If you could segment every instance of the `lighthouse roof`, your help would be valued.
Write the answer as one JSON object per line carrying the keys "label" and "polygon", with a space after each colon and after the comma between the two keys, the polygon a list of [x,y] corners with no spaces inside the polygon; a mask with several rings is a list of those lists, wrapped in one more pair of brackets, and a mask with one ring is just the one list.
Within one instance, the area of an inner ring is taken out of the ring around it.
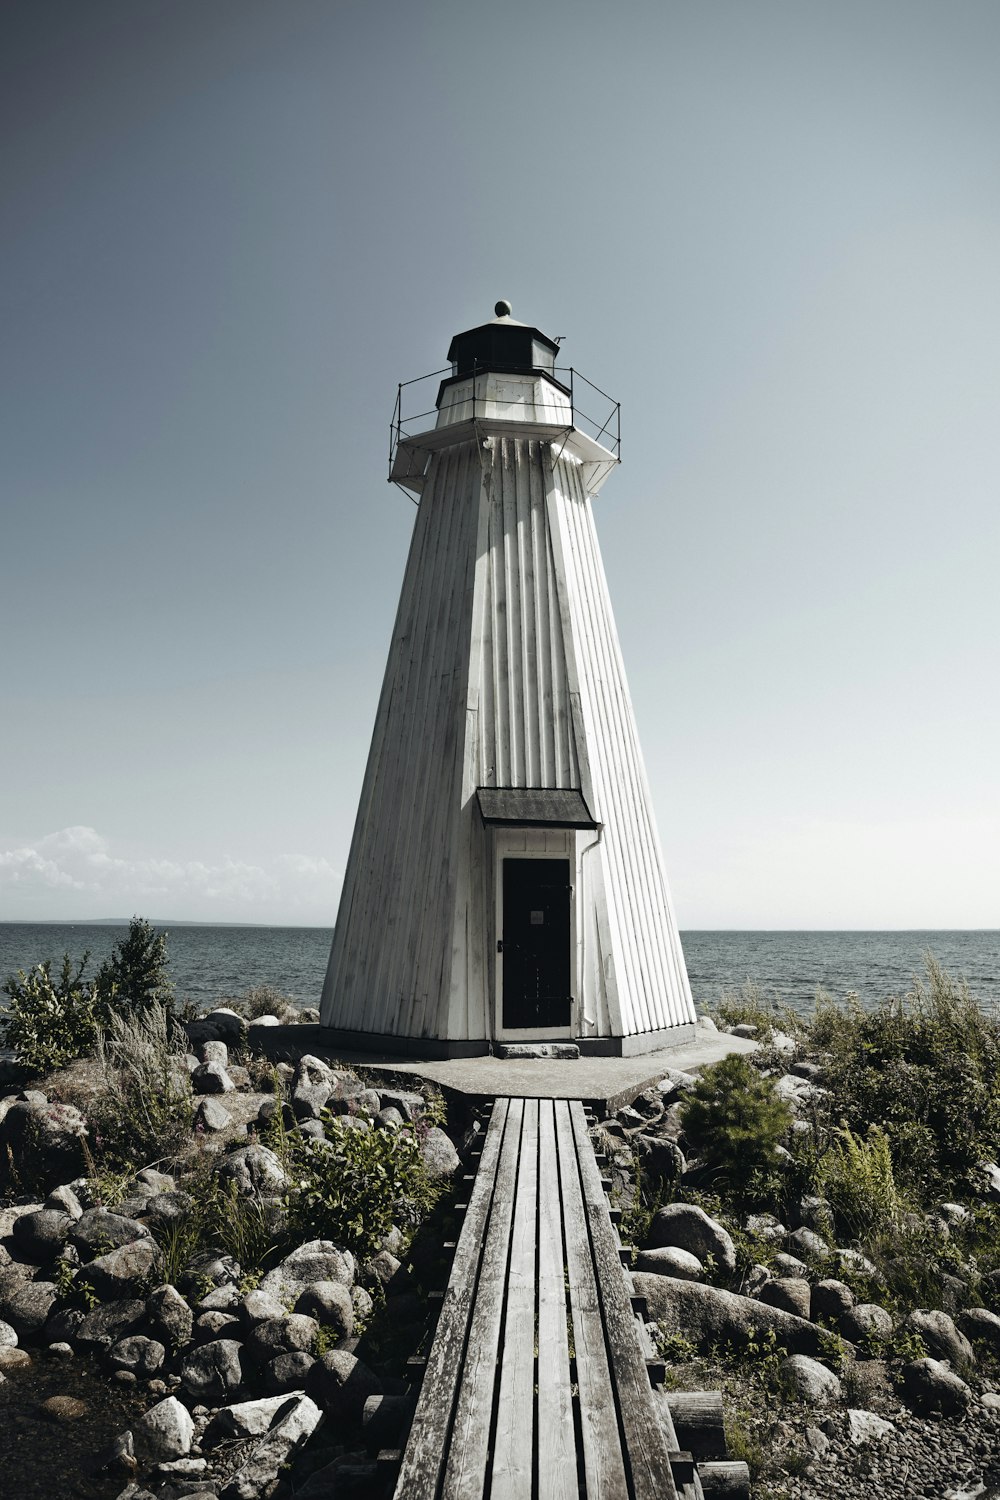
{"label": "lighthouse roof", "polygon": [[552,369],[560,345],[538,329],[513,318],[510,303],[502,300],[495,305],[496,316],[490,321],[453,336],[447,358],[457,366],[457,373],[463,373],[471,367],[510,369],[539,368]]}

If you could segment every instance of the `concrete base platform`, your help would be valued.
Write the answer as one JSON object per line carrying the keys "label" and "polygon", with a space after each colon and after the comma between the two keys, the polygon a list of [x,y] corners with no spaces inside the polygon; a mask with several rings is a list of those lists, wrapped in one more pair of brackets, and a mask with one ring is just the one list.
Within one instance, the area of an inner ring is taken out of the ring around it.
{"label": "concrete base platform", "polygon": [[605,1114],[629,1102],[672,1069],[694,1071],[735,1052],[754,1052],[757,1043],[700,1024],[679,1045],[634,1057],[582,1056],[576,1059],[529,1058],[516,1060],[485,1056],[429,1061],[377,1051],[332,1049],[323,1037],[323,1027],[308,1025],[263,1028],[254,1035],[254,1042],[275,1059],[290,1059],[308,1053],[371,1072],[432,1082],[474,1106],[502,1096],[579,1099]]}

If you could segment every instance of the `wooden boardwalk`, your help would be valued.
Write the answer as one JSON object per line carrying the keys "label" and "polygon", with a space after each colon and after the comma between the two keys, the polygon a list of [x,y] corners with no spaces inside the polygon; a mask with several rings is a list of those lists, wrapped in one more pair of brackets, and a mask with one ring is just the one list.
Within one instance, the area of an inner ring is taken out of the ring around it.
{"label": "wooden boardwalk", "polygon": [[502,1098],[495,1101],[395,1489],[396,1500],[669,1500],[694,1500],[703,1493],[690,1453],[679,1453],[667,1405],[653,1391],[628,1279],[580,1101]]}

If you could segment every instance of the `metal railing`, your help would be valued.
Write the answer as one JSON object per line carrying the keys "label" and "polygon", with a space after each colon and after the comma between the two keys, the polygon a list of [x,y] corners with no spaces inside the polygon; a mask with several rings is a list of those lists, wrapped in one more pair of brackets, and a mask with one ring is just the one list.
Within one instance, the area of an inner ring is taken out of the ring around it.
{"label": "metal railing", "polygon": [[564,428],[575,427],[606,448],[616,461],[620,458],[620,404],[572,367],[555,367],[551,370],[518,366],[505,367],[492,363],[474,364],[457,377],[450,366],[399,384],[390,427],[389,458],[390,473],[399,443],[435,427],[439,412],[437,401],[442,380],[471,381],[471,393],[460,403],[465,417],[475,420],[486,415],[487,404],[496,405],[498,399],[477,393],[477,379],[488,374],[530,374],[548,378],[570,399],[568,412],[564,401],[554,401],[551,406],[537,400],[532,403],[534,410],[551,411],[552,425]]}

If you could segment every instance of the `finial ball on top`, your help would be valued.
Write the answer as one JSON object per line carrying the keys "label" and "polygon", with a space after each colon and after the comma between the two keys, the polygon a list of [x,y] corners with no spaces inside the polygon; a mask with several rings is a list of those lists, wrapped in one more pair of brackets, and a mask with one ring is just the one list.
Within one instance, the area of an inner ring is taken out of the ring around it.
{"label": "finial ball on top", "polygon": [[510,302],[505,300],[500,300],[495,305],[495,312],[498,317],[503,317],[510,316],[512,311],[512,307]]}

